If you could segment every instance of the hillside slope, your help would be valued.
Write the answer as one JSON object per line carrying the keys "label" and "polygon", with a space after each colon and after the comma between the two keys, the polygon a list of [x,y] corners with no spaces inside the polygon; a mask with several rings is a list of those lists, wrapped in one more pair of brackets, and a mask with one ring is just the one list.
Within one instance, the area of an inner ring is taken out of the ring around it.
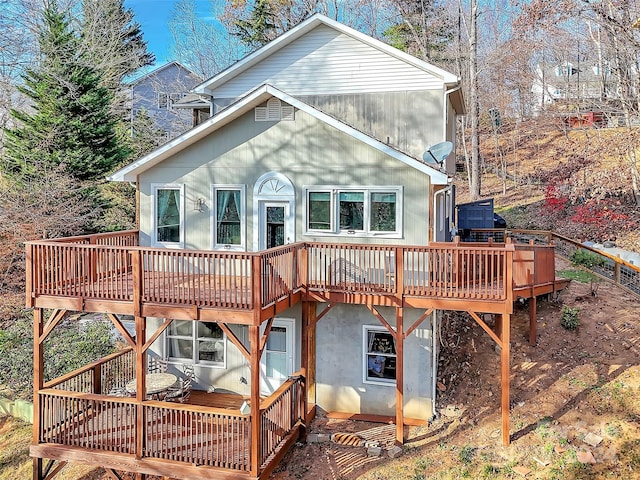
{"label": "hillside slope", "polygon": [[[553,229],[572,238],[599,241],[614,241],[619,247],[640,252],[640,208],[635,204],[631,187],[630,161],[623,146],[636,140],[625,129],[607,128],[562,129],[558,124],[550,125],[528,123],[501,132],[496,136],[484,135],[481,147],[484,171],[481,194],[483,198],[493,197],[496,211],[505,217],[510,228]],[[456,175],[457,203],[470,201],[467,175],[463,172]]]}

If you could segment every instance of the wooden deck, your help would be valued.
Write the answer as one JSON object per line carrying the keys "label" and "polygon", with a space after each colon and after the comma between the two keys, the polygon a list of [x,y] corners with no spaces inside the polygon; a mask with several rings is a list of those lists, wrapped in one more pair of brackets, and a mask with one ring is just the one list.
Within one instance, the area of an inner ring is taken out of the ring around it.
{"label": "wooden deck", "polygon": [[[500,243],[464,244],[457,242],[417,246],[299,243],[255,253],[156,249],[138,245],[138,231],[27,243],[26,305],[34,309],[34,412],[34,479],[43,480],[67,461],[99,465],[112,470],[184,478],[265,479],[298,438],[312,415],[308,400],[315,388],[315,322],[336,303],[366,304],[397,341],[399,371],[396,381],[396,441],[404,440],[402,342],[434,309],[467,311],[501,348],[503,443],[509,443],[509,320],[516,296],[528,296],[556,287],[553,246]],[[221,393],[193,392],[189,403],[181,404],[148,400],[140,393],[136,399],[107,396],[112,387],[120,387],[131,378],[138,378],[137,392],[144,392],[146,350],[173,319],[216,321],[250,364],[252,393],[249,398]],[[116,315],[127,314],[136,317],[136,336],[121,330],[130,348],[51,381],[44,381],[43,348],[48,335],[68,312],[107,312],[116,326],[122,327]],[[260,364],[274,316],[302,301],[301,370],[268,398],[259,397]],[[401,310],[406,307],[425,309],[423,314],[414,324],[403,326]],[[249,348],[239,341],[228,327],[228,323],[248,325]],[[397,331],[377,313],[376,306],[395,306]],[[477,312],[497,314],[501,319],[495,332],[486,325]],[[156,332],[146,332],[146,317],[168,318]],[[239,406],[246,400],[253,404],[250,415],[242,415]],[[317,314],[317,301],[326,303],[325,311]],[[55,468],[43,459],[61,462]],[[263,333],[259,325],[267,321]]]}
{"label": "wooden deck", "polygon": [[490,313],[512,313],[513,290],[554,281],[553,246],[487,243],[433,243],[428,246],[349,245],[341,244],[299,243],[255,253],[228,253],[205,251],[156,249],[137,246],[137,232],[128,232],[123,239],[110,233],[111,244],[99,235],[54,241],[30,242],[27,246],[27,307],[62,308],[73,310],[212,321],[220,319],[239,324],[258,324],[304,299],[321,301],[458,310],[473,301],[475,311]]}
{"label": "wooden deck", "polygon": [[[229,393],[212,393],[193,391],[188,401],[183,404],[173,402],[146,400],[141,402],[132,397],[118,397],[90,392],[108,389],[110,384],[93,381],[127,363],[127,358],[134,353],[133,349],[126,349],[94,364],[91,368],[84,367],[52,383],[38,392],[38,442],[31,447],[31,456],[63,460],[73,459],[94,465],[98,457],[105,468],[121,469],[127,464],[132,471],[146,473],[171,472],[170,462],[180,462],[183,478],[195,478],[207,472],[215,478],[251,478],[252,432],[252,416],[240,413],[240,405],[250,397]],[[297,438],[306,418],[303,399],[304,379],[298,376],[290,379],[272,395],[263,399],[258,407],[261,426],[261,447],[258,451],[260,470],[273,468],[270,463]],[[112,383],[124,383],[126,378],[112,379]],[[80,454],[83,450],[92,452],[83,459]]]}

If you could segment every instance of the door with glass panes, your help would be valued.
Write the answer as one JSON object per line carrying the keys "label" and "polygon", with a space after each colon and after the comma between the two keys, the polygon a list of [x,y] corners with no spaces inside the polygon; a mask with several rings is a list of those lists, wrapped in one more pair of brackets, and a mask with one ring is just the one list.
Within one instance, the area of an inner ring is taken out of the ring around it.
{"label": "door with glass panes", "polygon": [[290,206],[289,202],[273,201],[265,201],[260,203],[260,209],[259,248],[262,250],[276,247],[292,242],[290,235],[290,227],[287,223],[292,221],[290,218]]}
{"label": "door with glass panes", "polygon": [[294,373],[294,333],[295,324],[293,319],[283,319],[279,318],[274,321],[266,343],[265,349],[261,359],[261,393],[267,395],[273,392],[283,384],[286,379]]}

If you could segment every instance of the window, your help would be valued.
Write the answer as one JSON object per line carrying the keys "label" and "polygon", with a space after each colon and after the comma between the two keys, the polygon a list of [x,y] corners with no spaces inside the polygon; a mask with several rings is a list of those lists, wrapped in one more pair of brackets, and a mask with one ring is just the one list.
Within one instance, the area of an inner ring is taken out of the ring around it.
{"label": "window", "polygon": [[212,187],[212,193],[214,206],[213,213],[216,217],[212,223],[214,231],[213,234],[214,248],[220,248],[244,250],[246,245],[245,238],[245,185],[216,185]]}
{"label": "window", "polygon": [[379,187],[373,188],[351,187],[347,188],[317,187],[306,187],[306,234],[373,236],[384,236],[398,239],[402,233],[401,219],[402,211],[402,187]]}
{"label": "window", "polygon": [[340,228],[352,231],[363,231],[364,227],[364,192],[339,192],[339,199],[340,223]]}
{"label": "window", "polygon": [[183,186],[154,186],[154,192],[155,202],[154,209],[155,243],[166,245],[180,245],[184,242],[183,233]]}
{"label": "window", "polygon": [[224,333],[217,323],[212,322],[186,321],[173,320],[167,330],[166,339],[166,350],[169,360],[186,362],[197,364],[225,367],[226,353],[226,339]]}
{"label": "window", "polygon": [[308,192],[308,198],[307,200],[308,206],[309,217],[308,230],[330,230],[332,221],[331,208],[331,192]]}
{"label": "window", "polygon": [[371,383],[379,383],[395,385],[396,375],[396,352],[395,341],[390,332],[381,326],[364,326],[364,356],[363,360],[364,372],[364,382]]}
{"label": "window", "polygon": [[183,93],[177,93],[157,92],[157,105],[158,109],[173,110],[173,105],[184,97],[186,95]]}

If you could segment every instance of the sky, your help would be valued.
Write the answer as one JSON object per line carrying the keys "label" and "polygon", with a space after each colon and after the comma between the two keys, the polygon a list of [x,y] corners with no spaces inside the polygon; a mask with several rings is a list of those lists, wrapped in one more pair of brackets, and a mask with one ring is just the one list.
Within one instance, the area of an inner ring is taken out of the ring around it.
{"label": "sky", "polygon": [[[147,42],[148,48],[156,57],[156,62],[155,66],[159,66],[169,61],[174,60],[171,56],[172,38],[169,28],[168,23],[173,7],[177,0],[125,0],[124,4],[126,8],[132,9],[135,15],[135,19],[141,26],[144,38]],[[196,0],[197,9],[204,17],[208,9],[210,4],[209,0]]]}

